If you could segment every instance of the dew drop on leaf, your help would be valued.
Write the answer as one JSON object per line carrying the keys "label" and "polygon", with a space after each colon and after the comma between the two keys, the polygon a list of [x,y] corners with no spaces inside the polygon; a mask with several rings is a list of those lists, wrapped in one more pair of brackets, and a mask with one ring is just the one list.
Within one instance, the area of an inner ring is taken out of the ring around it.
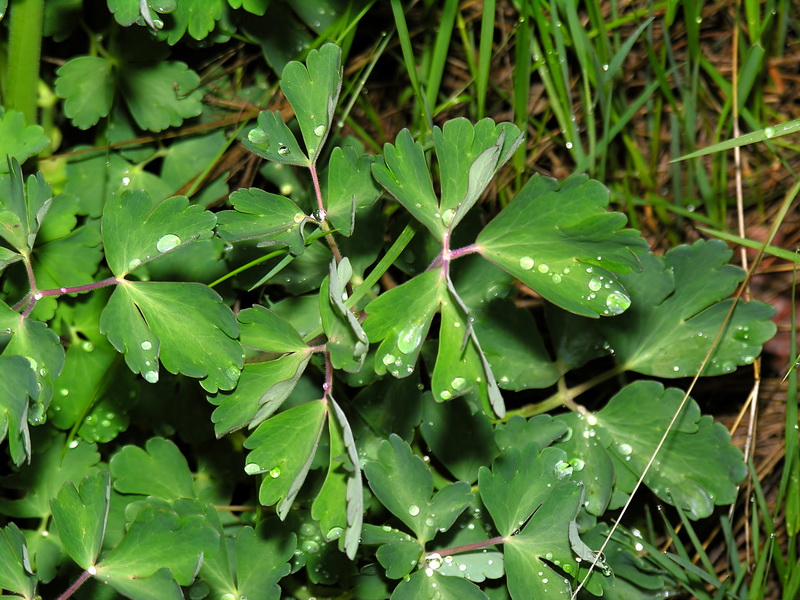
{"label": "dew drop on leaf", "polygon": [[410,505],[408,509],[409,514],[413,517],[417,516],[420,512],[420,508],[416,505]]}
{"label": "dew drop on leaf", "polygon": [[574,470],[575,471],[582,471],[585,466],[585,461],[579,458],[572,458],[574,459],[570,459],[569,464]]}
{"label": "dew drop on leaf", "polygon": [[623,443],[618,445],[618,451],[623,455],[627,456],[631,454],[632,452],[632,446],[626,443]]}
{"label": "dew drop on leaf", "polygon": [[61,396],[65,396],[69,395],[69,390],[66,388],[62,388],[58,391]]}
{"label": "dew drop on leaf", "polygon": [[325,535],[326,541],[332,541],[340,538],[344,530],[340,527],[332,527]]}
{"label": "dew drop on leaf", "polygon": [[775,135],[775,131],[773,127],[768,127],[764,129],[764,133],[767,138],[771,138]]}
{"label": "dew drop on leaf", "polygon": [[135,270],[137,268],[142,264],[140,259],[136,258],[134,258],[129,262],[128,266],[128,270],[131,271]]}
{"label": "dew drop on leaf", "polygon": [[466,380],[464,378],[460,377],[455,377],[451,382],[451,387],[456,390],[460,390],[466,384]]}
{"label": "dew drop on leaf", "polygon": [[154,371],[151,370],[144,373],[143,376],[149,383],[154,383],[158,382],[159,378],[159,376],[158,372]]}
{"label": "dew drop on leaf", "polygon": [[589,289],[596,292],[600,290],[602,286],[602,282],[596,277],[594,277],[589,281],[588,285]]}
{"label": "dew drop on leaf", "polygon": [[275,467],[269,471],[269,476],[274,479],[275,479],[279,478],[281,474],[281,468],[277,466]]}
{"label": "dew drop on leaf", "polygon": [[[405,354],[409,354],[415,351],[420,345],[422,341],[423,327],[423,323],[414,323],[412,326],[405,330],[401,331],[398,335],[397,346],[399,350]],[[383,359],[385,360],[389,355]]]}
{"label": "dew drop on leaf", "polygon": [[293,221],[297,224],[301,223],[305,218],[305,215],[302,213],[296,213],[293,218]]}
{"label": "dew drop on leaf", "polygon": [[181,244],[181,238],[174,234],[166,234],[159,239],[156,245],[157,250],[162,253],[171,250]]}
{"label": "dew drop on leaf", "polygon": [[384,365],[388,366],[393,363],[396,360],[394,356],[390,354],[388,354],[383,357],[382,361]]}
{"label": "dew drop on leaf", "polygon": [[453,219],[455,215],[455,211],[452,209],[448,209],[442,213],[441,219],[445,227],[450,227],[449,226]]}
{"label": "dew drop on leaf", "polygon": [[248,139],[251,143],[264,146],[267,144],[268,138],[265,132],[259,128],[255,128],[250,131],[248,135]]}
{"label": "dew drop on leaf", "polygon": [[533,268],[534,264],[534,259],[528,256],[523,256],[519,261],[520,267],[524,270],[529,270]]}
{"label": "dew drop on leaf", "polygon": [[146,351],[151,349],[153,347],[152,346],[151,342],[147,341],[143,341],[141,344],[141,348]]}
{"label": "dew drop on leaf", "polygon": [[244,468],[245,473],[249,475],[253,475],[258,473],[262,470],[261,468],[258,464],[254,463],[248,463]]}
{"label": "dew drop on leaf", "polygon": [[540,264],[538,267],[539,272],[544,274],[549,272],[550,269],[548,265],[546,264]]}
{"label": "dew drop on leaf", "polygon": [[622,313],[630,307],[631,301],[627,295],[618,291],[616,291],[609,294],[608,298],[606,300],[606,305],[611,314],[618,315]]}
{"label": "dew drop on leaf", "polygon": [[552,275],[552,279],[553,283],[557,284],[561,282],[561,275],[557,274],[559,273],[555,273]]}
{"label": "dew drop on leaf", "polygon": [[81,345],[81,347],[84,351],[88,352],[92,352],[94,350],[94,346],[92,342],[88,341],[84,341]]}
{"label": "dew drop on leaf", "polygon": [[563,461],[559,461],[554,467],[554,473],[557,479],[561,480],[571,475],[573,471],[573,468],[570,464]]}
{"label": "dew drop on leaf", "polygon": [[440,398],[443,400],[449,400],[452,396],[452,394],[447,390],[443,390],[445,391],[440,392]]}
{"label": "dew drop on leaf", "polygon": [[290,153],[290,149],[286,146],[281,144],[278,150],[278,154],[282,156],[288,155]]}
{"label": "dew drop on leaf", "polygon": [[317,137],[321,137],[325,133],[325,129],[326,129],[324,125],[319,125],[314,129],[314,133]]}
{"label": "dew drop on leaf", "polygon": [[42,403],[37,402],[29,406],[28,419],[29,423],[33,425],[38,425],[42,424],[46,421],[45,408]]}

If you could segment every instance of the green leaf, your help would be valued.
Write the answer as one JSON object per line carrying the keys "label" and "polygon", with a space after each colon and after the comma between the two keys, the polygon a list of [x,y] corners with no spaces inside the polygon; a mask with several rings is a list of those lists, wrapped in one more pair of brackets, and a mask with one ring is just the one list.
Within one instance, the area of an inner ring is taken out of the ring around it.
{"label": "green leaf", "polygon": [[475,204],[499,169],[503,166],[522,142],[524,137],[517,126],[511,123],[496,124],[492,119],[483,119],[474,125],[465,118],[448,120],[442,128],[434,127],[433,138],[441,178],[441,198],[439,212],[446,228],[451,232]]}
{"label": "green leaf", "polygon": [[302,151],[294,135],[284,122],[281,113],[277,111],[261,111],[258,116],[257,126],[249,132],[247,138],[243,140],[243,144],[246,148],[265,159],[282,163],[300,166],[307,166],[311,164],[308,158]]}
{"label": "green leaf", "polygon": [[[427,564],[431,567],[439,562],[442,564],[436,569],[441,575],[461,577],[477,583],[483,582],[487,579],[499,579],[505,575],[503,553],[495,551],[476,551],[447,556],[432,565],[430,559]],[[435,557],[435,554],[428,557]]]}
{"label": "green leaf", "polygon": [[[25,118],[22,112],[15,110],[9,110],[4,113],[0,112],[0,157],[7,155],[22,164],[28,158],[37,154],[47,146],[50,142],[42,127],[36,124],[26,125]],[[8,164],[4,158],[0,163],[0,173],[9,173]]]}
{"label": "green leaf", "polygon": [[478,472],[481,465],[490,463],[499,452],[494,441],[494,431],[487,417],[481,412],[473,413],[468,402],[454,402],[440,403],[428,401],[423,404],[422,424],[420,430],[424,440],[438,460],[458,479],[472,483],[478,480]]}
{"label": "green leaf", "polygon": [[0,442],[8,436],[9,450],[12,459],[16,465],[20,465],[26,459],[30,460],[31,450],[30,437],[27,418],[29,399],[35,399],[38,395],[36,376],[27,358],[23,356],[0,356],[0,371],[4,374],[0,381]]}
{"label": "green leaf", "polygon": [[[237,317],[240,324],[241,341],[244,346],[255,349],[259,352],[245,364],[239,381],[232,391],[219,393],[208,398],[210,402],[218,407],[211,416],[218,437],[246,426],[254,428],[275,412],[291,393],[311,358],[311,351],[291,324],[272,311],[258,305],[240,312]],[[286,354],[274,359],[275,352]]]}
{"label": "green leaf", "polygon": [[364,470],[373,492],[385,507],[408,526],[423,543],[432,539],[439,529],[447,530],[472,499],[469,483],[458,482],[447,485],[431,497],[433,490],[433,479],[429,469],[422,459],[412,453],[410,447],[398,436],[392,433],[388,440],[384,440],[379,446],[377,460],[366,463]]}
{"label": "green leaf", "polygon": [[[175,61],[162,61],[153,63],[124,63],[121,68],[121,75],[118,81],[119,92],[125,101],[131,114],[139,127],[148,131],[158,132],[168,128],[180,126],[185,119],[197,116],[202,112],[202,94],[199,89],[200,77],[184,63]],[[209,15],[212,6],[220,0],[202,0],[202,15]],[[183,0],[174,14],[176,24],[183,13],[181,9],[196,0]]]}
{"label": "green leaf", "polygon": [[[346,506],[346,528],[343,547],[349,559],[354,560],[361,538],[363,524],[364,504],[364,497],[360,458],[351,426],[346,416],[333,397],[329,396],[329,401],[333,410],[333,415],[341,431],[345,451],[350,463],[345,492]],[[331,539],[333,528],[325,533],[326,539]]]}
{"label": "green leaf", "polygon": [[293,255],[301,255],[305,249],[305,241],[304,228],[309,219],[293,201],[285,197],[265,192],[257,188],[239,189],[229,197],[235,210],[217,213],[218,230],[221,237],[231,243],[257,239],[259,248],[275,245],[286,245]]}
{"label": "green leaf", "polygon": [[367,318],[363,323],[363,328],[372,343],[382,341],[375,357],[375,372],[382,375],[388,371],[396,378],[406,377],[413,372],[419,353],[444,290],[444,281],[439,270],[430,270],[382,294],[366,306]]}
{"label": "green leaf", "polygon": [[407,540],[397,540],[381,545],[376,552],[376,557],[381,565],[385,570],[386,577],[393,579],[399,579],[404,577],[410,573],[418,565],[423,549],[418,541],[412,538]]}
{"label": "green leaf", "polygon": [[13,517],[43,519],[48,518],[51,514],[50,500],[55,497],[65,481],[79,481],[84,477],[96,472],[100,456],[95,445],[73,441],[65,451],[65,436],[60,434],[51,438],[40,438],[39,443],[35,448],[31,464],[24,467],[17,473],[0,479],[0,486],[7,490],[19,490],[15,500],[0,497],[0,512]]}
{"label": "green leaf", "polygon": [[58,530],[60,540],[69,555],[84,571],[94,565],[102,547],[109,507],[110,493],[110,476],[107,470],[83,479],[78,490],[72,482],[66,482],[51,503],[54,521]]}
{"label": "green leaf", "polygon": [[52,201],[50,185],[45,181],[41,173],[29,176],[26,183],[23,177],[19,163],[14,159],[9,159],[8,165],[10,172],[10,176],[0,178],[0,235],[12,246],[22,254],[28,254],[33,247],[40,226],[45,217]]}
{"label": "green leaf", "polygon": [[2,271],[8,266],[16,262],[21,261],[23,257],[19,254],[11,250],[6,248],[0,247],[0,274],[2,274]]}
{"label": "green leaf", "polygon": [[253,475],[260,473],[267,473],[260,486],[259,500],[265,507],[279,502],[277,509],[280,518],[285,519],[306,477],[317,449],[327,413],[326,407],[322,400],[315,400],[290,409],[275,416],[260,425],[250,437],[245,441],[244,446],[252,451],[247,456],[246,474]]}
{"label": "green leaf", "polygon": [[190,205],[186,197],[176,196],[158,203],[145,191],[136,190],[113,196],[106,202],[102,220],[102,232],[107,262],[113,273],[120,279],[143,264],[175,249],[196,240],[209,238],[216,223],[215,216],[198,205]]}
{"label": "green leaf", "polygon": [[179,0],[175,10],[172,14],[173,25],[169,32],[167,40],[170,45],[176,44],[188,30],[189,35],[196,40],[204,40],[208,34],[214,30],[217,21],[222,17],[224,4],[222,0]]}
{"label": "green leaf", "polygon": [[571,589],[569,582],[551,564],[574,576],[578,573],[578,568],[569,539],[569,526],[574,520],[580,507],[581,495],[580,487],[573,483],[566,483],[555,488],[546,496],[521,533],[507,538],[503,547],[508,589],[513,600],[528,600],[532,598],[571,598]]}
{"label": "green leaf", "polygon": [[582,316],[615,315],[624,312],[630,304],[630,297],[612,272],[628,272],[639,268],[639,260],[634,252],[646,250],[647,244],[636,231],[622,228],[627,220],[623,214],[608,212],[609,191],[600,183],[578,174],[561,182],[538,176],[533,177],[506,208],[478,235],[477,244],[482,255],[516,277],[556,305]]}
{"label": "green leaf", "polygon": [[103,255],[100,244],[101,238],[100,234],[96,229],[88,227],[79,227],[66,236],[50,241],[36,247],[33,253],[33,265],[38,289],[51,289],[82,285],[90,281],[96,272]]}
{"label": "green leaf", "polygon": [[494,463],[491,471],[485,467],[481,467],[478,481],[482,501],[491,515],[497,530],[503,536],[508,536],[520,528],[554,490],[566,482],[572,470],[567,462],[567,457],[563,450],[552,448],[541,449],[535,444],[528,444],[522,449],[514,447],[508,448]]}
{"label": "green leaf", "polygon": [[[141,0],[107,0],[109,10],[114,16],[118,24],[127,27],[138,21],[143,24],[142,4]],[[147,0],[145,4],[148,13],[158,12],[161,13],[170,13],[177,9],[177,2],[174,0]],[[147,16],[152,19],[152,13]]]}
{"label": "green leaf", "polygon": [[391,596],[391,600],[488,600],[488,596],[481,591],[477,586],[460,577],[450,577],[442,575],[434,571],[430,575],[425,571],[418,571],[409,578],[400,583]]}
{"label": "green leaf", "polygon": [[355,214],[357,210],[368,206],[375,202],[380,194],[371,173],[371,166],[375,161],[374,157],[357,152],[354,148],[348,146],[343,148],[337,147],[332,151],[327,170],[328,182],[327,193],[325,194],[327,217],[340,234],[348,237],[353,234],[355,223]]}
{"label": "green leaf", "polygon": [[131,445],[126,445],[114,454],[109,462],[112,474],[115,478],[114,487],[119,493],[155,496],[170,501],[182,498],[195,498],[192,475],[185,457],[173,442],[160,437],[155,437],[148,440],[144,449]]}
{"label": "green leaf", "polygon": [[346,286],[352,278],[352,269],[348,258],[344,257],[337,266],[335,259],[331,262],[329,274],[320,287],[320,311],[322,318],[323,330],[327,338],[326,346],[333,368],[353,373],[360,372],[369,346],[369,340],[356,316],[347,307],[344,302],[347,297]]}
{"label": "green leaf", "polygon": [[294,110],[311,163],[316,162],[319,151],[326,139],[333,123],[333,117],[337,104],[342,82],[341,49],[335,43],[324,44],[319,50],[312,50],[308,53],[305,65],[296,61],[288,63],[282,72],[280,84],[281,89]]}
{"label": "green leaf", "polygon": [[64,111],[76,127],[85,130],[97,124],[100,119],[106,117],[110,114],[115,92],[114,63],[108,58],[100,56],[79,56],[68,61],[56,71],[55,91],[57,95],[65,100]]}
{"label": "green leaf", "polygon": [[264,15],[269,5],[270,0],[228,0],[228,2],[232,8],[242,8],[247,11],[260,16]]}
{"label": "green leaf", "polygon": [[33,599],[37,578],[33,575],[29,561],[25,539],[23,535],[14,523],[10,523],[4,528],[0,529],[0,589],[20,594],[27,599]]}
{"label": "green leaf", "polygon": [[538,444],[540,448],[545,448],[566,434],[568,430],[566,423],[549,415],[538,415],[530,419],[525,419],[517,414],[504,423],[498,423],[495,432],[496,444],[503,450],[513,446],[521,450],[532,443]]}
{"label": "green leaf", "polygon": [[135,282],[122,281],[117,286],[101,316],[100,329],[119,352],[124,353],[126,362],[134,373],[141,373],[149,383],[158,382],[159,358],[169,372],[199,378],[204,389],[209,392],[232,389],[238,380],[243,363],[241,347],[234,338],[238,335],[238,325],[230,309],[222,303],[222,299],[210,288],[195,283]]}
{"label": "green leaf", "polygon": [[[693,376],[697,373],[730,309],[732,300],[722,300],[731,294],[744,276],[744,271],[728,263],[732,253],[722,241],[701,241],[689,246],[680,246],[671,250],[662,258],[650,255],[642,258],[644,269],[641,273],[622,276],[621,280],[629,291],[633,302],[631,312],[616,320],[613,328],[601,322],[601,330],[616,354],[618,361],[627,369],[654,376],[667,378]],[[740,301],[737,306],[702,375],[717,375],[732,372],[738,366],[752,363],[761,351],[762,345],[774,335],[777,326],[770,320],[775,310],[765,303]]]}
{"label": "green leaf", "polygon": [[[167,569],[170,576],[180,585],[185,586],[191,584],[205,554],[213,553],[219,544],[219,534],[201,514],[182,515],[177,505],[172,506],[163,501],[151,499],[140,510],[121,541],[97,567],[96,577],[127,595],[129,586],[136,580],[153,576],[162,569]],[[138,598],[142,596],[138,595],[128,597]]]}
{"label": "green leaf", "polygon": [[[712,513],[715,505],[726,505],[735,501],[737,487],[748,474],[740,451],[730,443],[730,437],[724,426],[714,422],[711,416],[701,416],[695,400],[689,399],[643,482],[662,500],[679,506],[693,519],[705,518]],[[633,476],[634,482],[640,476],[683,399],[684,392],[675,388],[665,389],[660,383],[652,381],[638,381],[626,386],[609,401],[608,405],[595,415],[597,435],[613,456],[616,469],[627,469]],[[629,494],[633,489],[626,485],[620,490]]]}

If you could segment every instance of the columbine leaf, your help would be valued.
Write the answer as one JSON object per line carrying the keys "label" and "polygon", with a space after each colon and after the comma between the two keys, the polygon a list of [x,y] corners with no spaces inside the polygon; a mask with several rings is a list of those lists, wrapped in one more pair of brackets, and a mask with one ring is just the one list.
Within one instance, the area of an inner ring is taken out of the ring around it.
{"label": "columbine leaf", "polygon": [[64,111],[76,127],[84,130],[98,123],[100,119],[108,116],[111,110],[115,91],[115,82],[113,74],[113,60],[100,56],[80,56],[70,60],[58,69],[55,84],[55,93],[65,100]]}
{"label": "columbine leaf", "polygon": [[185,457],[173,442],[160,437],[148,439],[145,449],[131,445],[125,446],[113,455],[110,461],[111,472],[115,478],[114,487],[120,493],[154,496],[170,501],[182,498],[195,498],[192,475]]}
{"label": "columbine leaf", "polygon": [[0,274],[2,274],[2,271],[9,265],[22,260],[22,255],[9,249],[0,247]]}
{"label": "columbine leaf", "polygon": [[199,239],[205,239],[211,236],[216,220],[213,214],[196,205],[190,205],[186,197],[176,196],[158,203],[145,191],[135,190],[111,197],[106,203],[102,219],[102,231],[107,263],[116,277],[123,277],[143,264],[179,247]]}
{"label": "columbine leaf", "polygon": [[488,600],[488,596],[481,591],[478,587],[461,577],[450,577],[442,575],[434,571],[429,575],[424,571],[418,571],[409,578],[400,583],[391,596],[391,600]]}
{"label": "columbine leaf", "polygon": [[368,462],[364,468],[371,489],[385,507],[408,526],[422,542],[431,540],[439,529],[447,530],[472,499],[469,485],[465,482],[458,482],[447,485],[433,496],[433,479],[429,469],[422,459],[412,454],[410,447],[398,435],[392,434],[388,440],[384,440],[379,446],[377,460]]}
{"label": "columbine leaf", "polygon": [[280,502],[277,508],[279,517],[284,520],[307,475],[318,446],[327,412],[326,405],[320,400],[303,404],[281,413],[262,423],[245,442],[244,446],[252,451],[247,456],[246,474],[253,475],[260,473],[268,473],[263,478],[259,493],[259,500],[265,507]]}
{"label": "columbine leaf", "polygon": [[[290,394],[311,358],[311,352],[300,335],[289,323],[272,311],[261,306],[256,306],[239,312],[237,317],[240,324],[242,345],[260,351],[245,364],[240,380],[234,390],[209,397],[210,402],[218,406],[212,415],[216,434],[220,436],[246,426],[253,428],[273,414]],[[276,359],[274,353],[286,353]]]}
{"label": "columbine leaf", "polygon": [[[158,132],[168,128],[180,126],[185,119],[198,116],[202,110],[202,92],[197,89],[200,84],[200,77],[184,63],[173,61],[164,61],[152,63],[125,63],[121,69],[121,75],[118,80],[119,91],[138,126],[146,130]],[[205,15],[215,0],[208,2],[203,1],[203,11]],[[185,7],[188,2],[180,2],[179,7]],[[177,23],[178,17],[178,10],[174,14]]]}
{"label": "columbine leaf", "polygon": [[460,577],[479,583],[489,579],[499,579],[505,575],[503,553],[494,551],[476,551],[447,556],[441,561],[441,565],[437,570],[441,575]]}
{"label": "columbine leaf", "polygon": [[22,356],[0,356],[0,371],[4,374],[0,381],[0,442],[8,436],[9,452],[12,459],[16,465],[20,465],[24,460],[29,459],[31,454],[30,437],[27,418],[29,398],[34,399],[38,394],[36,377],[27,358]]}
{"label": "columbine leaf", "polygon": [[300,166],[309,166],[309,159],[302,151],[293,133],[286,125],[280,112],[276,111],[261,111],[258,116],[257,127],[253,128],[243,142],[244,146],[259,156],[272,161]]}
{"label": "columbine leaf", "polygon": [[[699,408],[694,400],[689,399],[644,480],[645,484],[664,501],[672,503],[684,509],[693,520],[711,515],[715,505],[726,505],[735,501],[737,486],[746,477],[747,471],[740,451],[730,443],[730,437],[724,426],[714,422],[711,416],[701,417]],[[638,381],[627,386],[612,398],[606,407],[597,413],[595,429],[600,440],[609,450],[614,459],[616,469],[626,468],[634,476],[623,479],[635,481],[640,476],[682,400],[684,392],[675,388],[665,389],[660,383],[652,381]],[[627,485],[621,491],[629,494],[633,489]]]}
{"label": "columbine leaf", "polygon": [[11,523],[4,528],[0,529],[0,589],[20,594],[27,599],[33,599],[37,578],[32,575],[32,570],[29,561],[25,539],[22,533],[14,523]]}
{"label": "columbine leaf", "polygon": [[575,484],[569,482],[552,490],[545,498],[521,533],[507,538],[503,546],[508,589],[513,600],[527,600],[531,598],[570,598],[570,585],[563,575],[550,565],[552,563],[568,574],[577,575],[578,569],[569,538],[569,527],[580,509],[581,489]]}
{"label": "columbine leaf", "polygon": [[235,191],[229,198],[235,210],[217,213],[218,229],[221,237],[231,243],[247,240],[257,240],[259,247],[274,245],[287,245],[291,254],[298,255],[304,253],[305,245],[304,227],[309,219],[293,201],[285,197],[265,192],[256,188]]}
{"label": "columbine leaf", "polygon": [[80,490],[71,482],[66,482],[51,503],[54,520],[58,530],[60,540],[70,557],[85,570],[94,565],[102,547],[109,507],[110,493],[110,477],[108,472],[104,471],[85,478],[80,484]]}
{"label": "columbine leaf", "polygon": [[[182,515],[179,505],[172,506],[163,501],[151,499],[140,510],[121,541],[97,567],[96,577],[127,595],[129,586],[142,587],[136,585],[136,580],[153,576],[162,569],[168,569],[168,574],[180,585],[190,585],[203,560],[203,555],[213,552],[219,544],[219,534],[201,514]],[[142,597],[137,594],[129,597]]]}
{"label": "columbine leaf", "polygon": [[[8,156],[21,163],[28,158],[37,154],[47,146],[49,141],[42,127],[36,124],[26,125],[23,113],[15,110],[7,110],[4,115],[0,109],[0,157]],[[0,173],[9,173],[8,164],[4,157],[0,162]]]}
{"label": "columbine leaf", "polygon": [[369,340],[356,316],[346,307],[344,302],[347,296],[346,287],[352,277],[352,270],[349,260],[346,256],[337,266],[335,259],[331,263],[329,276],[323,282],[320,288],[320,312],[322,317],[323,329],[328,339],[326,346],[333,368],[355,373],[361,370],[369,345]]}
{"label": "columbine leaf", "polygon": [[337,104],[342,81],[341,62],[341,50],[339,46],[330,43],[324,45],[318,50],[311,50],[307,56],[305,65],[296,61],[289,62],[282,72],[280,84],[281,89],[293,108],[304,140],[311,163],[315,162],[319,151],[326,139],[333,123],[333,115]]}
{"label": "columbine leaf", "polygon": [[0,235],[12,246],[21,253],[28,254],[33,247],[40,226],[45,217],[52,201],[50,185],[46,182],[40,173],[29,176],[26,183],[23,177],[19,163],[14,159],[9,159],[7,164],[10,171],[10,177],[0,179]]}
{"label": "columbine leaf", "polygon": [[496,173],[510,157],[523,140],[523,136],[516,125],[509,123],[496,124],[492,119],[483,119],[474,125],[466,119],[458,118],[446,122],[442,128],[434,127],[433,139],[440,171],[441,185],[441,199],[439,210],[442,220],[449,231],[453,230],[480,197]]}
{"label": "columbine leaf", "polygon": [[622,229],[627,219],[622,213],[607,212],[609,191],[600,183],[579,175],[560,182],[535,175],[515,198],[478,236],[477,243],[483,256],[507,271],[552,302],[570,311],[584,316],[615,315],[624,312],[630,304],[630,297],[612,272],[628,272],[638,268],[639,262],[634,252],[646,250],[648,246],[635,230]]}
{"label": "columbine leaf", "polygon": [[[143,3],[139,0],[107,0],[108,7],[118,24],[127,27],[140,20],[145,18],[142,12]],[[177,4],[175,0],[148,0],[144,5],[148,13],[148,17],[151,21],[155,12],[164,13],[168,13],[172,12],[177,8]]]}
{"label": "columbine leaf", "polygon": [[536,444],[530,444],[521,449],[514,447],[508,448],[494,463],[491,471],[485,467],[481,467],[478,481],[482,501],[491,515],[498,531],[504,536],[508,536],[521,527],[553,490],[566,482],[571,472],[566,455],[562,450],[551,448],[540,449]]}
{"label": "columbine leaf", "polygon": [[203,40],[214,28],[217,22],[222,16],[223,0],[181,0],[177,2],[176,9],[172,13],[173,25],[169,32],[167,40],[170,45],[176,44],[188,30],[189,35],[196,40]]}
{"label": "columbine leaf", "polygon": [[[650,255],[643,258],[644,270],[640,273],[622,276],[621,280],[631,295],[633,306],[630,313],[616,320],[613,328],[601,322],[601,330],[616,354],[618,361],[627,369],[659,377],[683,377],[696,375],[729,311],[732,300],[722,300],[731,294],[744,276],[744,271],[728,263],[732,253],[722,241],[699,241],[690,246],[680,246],[671,250],[662,258]],[[777,326],[768,320],[774,315],[774,309],[765,303],[754,302],[739,302],[703,375],[715,375],[732,372],[738,366],[752,363],[761,351],[762,345],[774,335]]]}
{"label": "columbine leaf", "polygon": [[101,316],[100,330],[119,351],[125,354],[126,362],[134,373],[141,373],[148,382],[155,383],[159,377],[159,358],[168,371],[202,379],[201,384],[206,391],[213,392],[232,389],[238,380],[243,363],[241,347],[234,338],[238,335],[238,325],[230,309],[223,304],[221,299],[211,288],[194,283],[135,282],[122,281],[117,286]]}
{"label": "columbine leaf", "polygon": [[376,553],[376,557],[381,565],[385,570],[386,577],[393,579],[399,579],[404,577],[410,573],[417,565],[422,553],[423,549],[418,541],[406,536],[410,539],[398,540],[383,544],[378,549]]}
{"label": "columbine leaf", "polygon": [[371,156],[360,154],[352,147],[336,147],[332,151],[327,170],[328,178],[327,195],[325,193],[327,217],[339,233],[347,237],[353,234],[355,212],[359,209],[370,205],[380,196],[380,191],[377,187],[371,173],[371,166],[376,159]]}
{"label": "columbine leaf", "polygon": [[369,315],[362,325],[371,342],[382,342],[376,353],[375,360],[375,371],[381,375],[389,371],[394,377],[405,377],[413,372],[419,352],[439,303],[441,296],[444,292],[444,281],[439,270],[430,270],[395,288],[383,293],[375,300],[369,303],[365,309]]}

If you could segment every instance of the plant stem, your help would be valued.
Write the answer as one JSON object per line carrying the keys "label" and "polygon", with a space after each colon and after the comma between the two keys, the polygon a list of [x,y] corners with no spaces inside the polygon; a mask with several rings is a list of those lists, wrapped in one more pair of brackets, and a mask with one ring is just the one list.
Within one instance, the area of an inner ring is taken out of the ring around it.
{"label": "plant stem", "polygon": [[[97,282],[76,286],[56,288],[47,290],[36,290],[35,281],[30,292],[19,302],[14,307],[15,311],[27,304],[23,316],[27,317],[41,298],[45,297],[76,293],[81,293],[117,284],[120,281],[115,277],[111,277]],[[29,275],[32,277],[32,270]]]}
{"label": "plant stem", "polygon": [[504,543],[506,539],[503,535],[483,541],[472,543],[436,551],[428,554],[425,558],[429,558],[434,555],[438,555],[440,557],[466,552],[473,550],[482,549],[487,547]]}
{"label": "plant stem", "polygon": [[4,100],[6,109],[22,111],[27,125],[37,124],[37,99],[44,5],[44,0],[16,0],[11,4],[8,62],[8,74]]}
{"label": "plant stem", "polygon": [[89,571],[95,571],[94,567],[90,567],[90,569],[83,572],[79,577],[62,595],[58,597],[58,600],[65,600],[78,590],[86,580],[94,574]]}

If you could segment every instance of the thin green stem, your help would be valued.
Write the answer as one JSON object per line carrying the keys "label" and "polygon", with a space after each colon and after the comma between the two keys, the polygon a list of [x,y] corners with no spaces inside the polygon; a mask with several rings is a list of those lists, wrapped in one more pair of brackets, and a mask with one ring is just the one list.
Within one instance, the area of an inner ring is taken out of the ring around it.
{"label": "thin green stem", "polygon": [[28,125],[37,124],[37,101],[44,6],[44,0],[15,0],[11,6],[8,57],[8,74],[4,100],[6,108],[22,112]]}

